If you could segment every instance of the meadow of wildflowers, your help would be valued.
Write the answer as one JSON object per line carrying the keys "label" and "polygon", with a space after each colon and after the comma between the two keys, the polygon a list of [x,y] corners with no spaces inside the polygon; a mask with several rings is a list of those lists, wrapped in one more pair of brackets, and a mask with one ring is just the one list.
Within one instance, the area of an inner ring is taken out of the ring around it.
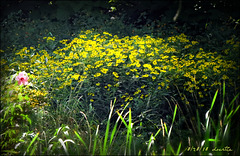
{"label": "meadow of wildflowers", "polygon": [[[237,71],[239,67],[234,61],[224,59],[224,56],[220,55],[216,52],[206,52],[201,48],[196,47],[197,41],[189,41],[184,34],[177,36],[170,37],[166,39],[160,38],[153,38],[149,36],[142,37],[136,36],[119,38],[108,33],[98,34],[89,30],[79,35],[79,37],[74,39],[69,43],[65,40],[59,41],[63,44],[62,48],[58,48],[52,52],[44,50],[38,50],[38,47],[25,47],[16,53],[17,59],[16,63],[9,67],[17,71],[25,71],[32,74],[37,80],[39,85],[47,90],[52,96],[63,90],[70,91],[79,92],[79,96],[84,94],[85,102],[103,100],[101,97],[107,94],[110,99],[114,97],[121,97],[123,103],[137,98],[142,99],[148,98],[151,95],[157,94],[158,90],[165,90],[167,93],[170,85],[180,85],[181,92],[191,93],[195,93],[197,97],[202,98],[208,95],[209,90],[218,88],[221,84],[221,80],[228,80],[233,87],[233,81],[228,75]],[[46,37],[46,43],[52,44],[56,41],[54,37]]]}
{"label": "meadow of wildflowers", "polygon": [[[116,110],[123,110],[126,106],[131,107],[132,117],[136,125],[141,124],[139,116],[144,115],[145,111],[151,112],[153,117],[149,121],[153,122],[153,130],[158,131],[164,125],[160,123],[160,118],[164,120],[170,126],[172,120],[166,116],[172,116],[174,105],[186,106],[201,110],[207,110],[211,104],[212,96],[225,82],[227,87],[239,89],[235,86],[239,81],[238,75],[236,74],[239,70],[239,62],[228,59],[228,54],[229,50],[223,50],[223,53],[206,51],[200,47],[198,42],[189,40],[187,36],[183,34],[166,38],[155,38],[149,35],[141,36],[128,36],[120,38],[107,32],[99,33],[93,30],[87,30],[80,33],[77,37],[70,41],[66,39],[58,41],[53,37],[44,37],[45,44],[50,46],[59,45],[53,49],[46,49],[40,45],[25,47],[16,51],[15,56],[10,62],[3,58],[1,60],[1,66],[3,77],[1,80],[1,92],[5,95],[1,99],[3,106],[7,108],[4,118],[6,121],[6,116],[14,115],[14,110],[10,111],[8,105],[14,105],[16,111],[16,116],[21,113],[25,120],[31,121],[28,116],[29,110],[44,110],[48,111],[56,109],[62,104],[65,104],[64,109],[74,112],[74,109],[78,109],[84,112],[94,111],[96,121],[102,122],[106,119],[110,111],[109,102],[115,99],[115,104]],[[239,48],[239,42],[232,40],[228,40],[226,44],[232,43],[233,49]],[[65,142],[77,142],[72,140],[59,141],[67,154]],[[64,135],[72,128],[65,126]],[[37,144],[32,154],[36,151],[41,152]],[[38,133],[35,133],[34,141],[41,132],[38,128]],[[98,130],[95,125],[90,129]],[[12,127],[20,121],[16,123],[10,123]],[[148,146],[150,150],[151,145],[149,142]],[[22,111],[23,107],[28,111]],[[53,135],[56,136],[60,130]],[[8,144],[18,143],[16,141]],[[12,134],[7,136],[11,138]],[[26,150],[27,152],[32,144]],[[79,138],[77,131],[76,136]],[[77,151],[80,153],[84,151]]]}

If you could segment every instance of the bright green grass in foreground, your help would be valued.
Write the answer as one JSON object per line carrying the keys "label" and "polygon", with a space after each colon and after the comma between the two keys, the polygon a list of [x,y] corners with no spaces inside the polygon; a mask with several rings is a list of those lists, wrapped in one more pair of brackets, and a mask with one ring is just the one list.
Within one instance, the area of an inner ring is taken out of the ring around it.
{"label": "bright green grass in foreground", "polygon": [[[226,84],[230,87],[234,87],[237,80],[236,72],[239,68],[237,63],[216,52],[206,52],[197,46],[197,41],[189,41],[184,34],[167,38],[153,38],[149,36],[142,37],[138,36],[119,38],[106,32],[101,34],[88,30],[71,41],[65,40],[56,43],[54,36],[45,38],[47,46],[52,48],[45,49],[45,45],[39,45],[35,47],[26,47],[16,52],[16,57],[8,60],[2,59],[1,64],[2,73],[1,84],[1,138],[1,149],[4,153],[33,155],[38,154],[64,154],[68,155],[77,154],[98,155],[123,154],[128,155],[181,154],[206,154],[211,153],[224,155],[229,152],[236,155],[239,150],[239,134],[236,133],[236,137],[230,140],[233,132],[239,132],[239,126],[233,126],[233,119],[239,112],[238,97],[240,93],[236,94],[230,102],[225,92]],[[28,73],[30,86],[19,86],[15,81],[15,77],[21,70]],[[187,129],[180,126],[183,121],[187,124]],[[233,42],[235,48],[240,42]],[[217,90],[214,97],[209,96]],[[220,87],[221,95],[217,97],[219,90]],[[227,150],[225,146],[231,146]],[[205,114],[202,118],[201,113]],[[178,135],[182,137],[174,137]]]}

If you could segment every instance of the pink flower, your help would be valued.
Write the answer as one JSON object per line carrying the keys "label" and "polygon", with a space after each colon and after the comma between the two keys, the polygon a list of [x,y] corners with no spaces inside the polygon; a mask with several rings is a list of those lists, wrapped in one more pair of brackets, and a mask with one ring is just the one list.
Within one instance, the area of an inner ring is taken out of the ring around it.
{"label": "pink flower", "polygon": [[18,81],[18,84],[20,85],[24,84],[22,85],[27,85],[28,83],[28,79],[29,79],[27,74],[24,70],[22,73],[21,71],[17,77],[16,75],[16,81]]}

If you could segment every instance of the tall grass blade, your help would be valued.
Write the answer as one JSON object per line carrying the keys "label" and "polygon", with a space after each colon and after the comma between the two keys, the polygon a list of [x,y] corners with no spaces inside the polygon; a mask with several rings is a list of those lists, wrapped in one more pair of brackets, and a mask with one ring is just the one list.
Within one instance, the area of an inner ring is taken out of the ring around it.
{"label": "tall grass blade", "polygon": [[[113,139],[117,131],[115,130],[117,130],[117,126],[120,119],[120,117],[119,115],[116,121],[113,129],[111,134],[110,141],[109,145],[111,145],[113,141]],[[122,115],[124,111],[129,104],[130,103],[127,103],[123,110],[122,110],[120,114]]]}
{"label": "tall grass blade", "polygon": [[98,137],[99,126],[98,124],[97,128],[94,140],[93,151],[92,152],[92,156],[94,156],[96,148],[96,145]]}
{"label": "tall grass blade", "polygon": [[168,134],[168,130],[165,122],[164,121],[164,126],[166,133],[167,134]]}
{"label": "tall grass blade", "polygon": [[169,142],[167,143],[166,152],[167,155],[173,155],[171,154],[176,155],[173,148]]}
{"label": "tall grass blade", "polygon": [[198,110],[196,110],[197,118],[197,125],[198,135],[201,136],[201,124]]}
{"label": "tall grass blade", "polygon": [[225,80],[223,83],[223,104],[225,101]]}
{"label": "tall grass blade", "polygon": [[129,108],[129,121],[128,130],[128,134],[127,135],[129,136],[129,140],[128,145],[129,155],[131,155],[131,150],[132,136],[132,119],[131,112],[131,108]]}
{"label": "tall grass blade", "polygon": [[227,124],[224,131],[223,135],[223,139],[225,137],[228,130],[228,127],[229,123],[227,123]]}
{"label": "tall grass blade", "polygon": [[161,127],[154,136],[155,139],[156,137],[159,133],[161,131]]}
{"label": "tall grass blade", "polygon": [[154,133],[152,133],[148,142],[148,146],[146,156],[148,152],[149,153],[151,146],[154,142],[155,137],[154,139],[153,134]]}
{"label": "tall grass blade", "polygon": [[211,111],[216,100],[217,95],[218,93],[218,89],[215,93],[214,97],[212,101],[210,111]]}
{"label": "tall grass blade", "polygon": [[181,143],[180,143],[177,150],[176,155],[179,155],[181,148]]}
{"label": "tall grass blade", "polygon": [[27,154],[31,146],[35,141],[37,138],[39,134],[39,132],[38,132],[30,143],[28,147],[27,148],[26,152],[23,154],[26,155]]}
{"label": "tall grass blade", "polygon": [[74,130],[74,132],[77,137],[82,143],[86,149],[88,149],[85,143],[78,133]]}
{"label": "tall grass blade", "polygon": [[69,154],[65,145],[62,139],[60,137],[58,140],[61,144],[67,156],[68,154],[69,156]]}
{"label": "tall grass blade", "polygon": [[131,108],[129,108],[129,110],[125,115],[125,117],[128,113],[129,115],[129,123],[128,125],[122,116],[118,111],[116,111],[122,121],[126,127],[127,129],[127,134],[126,143],[125,154],[123,155],[126,155],[127,147],[128,149],[129,156],[131,153],[131,149],[132,135],[132,123],[131,119],[132,121],[131,114]]}
{"label": "tall grass blade", "polygon": [[114,103],[112,106],[112,102],[111,100],[110,107],[110,111],[107,123],[106,131],[105,132],[105,136],[103,148],[103,154],[106,155],[107,155],[108,147],[107,146],[107,142],[109,133],[110,121],[114,107],[115,101],[116,103],[116,99],[115,97]]}
{"label": "tall grass blade", "polygon": [[175,110],[174,111],[172,123],[168,134],[168,140],[170,137],[171,133],[173,125],[173,124],[175,120],[177,109],[177,105],[175,105]]}
{"label": "tall grass blade", "polygon": [[231,110],[233,110],[233,106],[235,106],[233,104],[235,100],[236,100],[240,93],[238,93],[233,99],[230,103],[230,106],[232,106]]}
{"label": "tall grass blade", "polygon": [[228,120],[237,112],[240,107],[240,106],[239,104],[235,110],[234,109],[233,107],[235,106],[233,104],[235,100],[236,100],[240,93],[238,93],[233,99],[230,104],[231,110],[232,111],[228,114],[227,119]]}
{"label": "tall grass blade", "polygon": [[177,109],[177,105],[175,105],[175,108],[173,117],[172,124],[174,123],[176,115]]}
{"label": "tall grass blade", "polygon": [[138,155],[139,156],[141,156],[141,150],[139,150]]}
{"label": "tall grass blade", "polygon": [[34,153],[36,149],[37,146],[36,143],[31,151],[30,156],[32,156]]}
{"label": "tall grass blade", "polygon": [[118,123],[118,119],[115,124],[110,137],[110,141],[109,145],[111,145],[113,141],[113,139],[116,133]]}
{"label": "tall grass blade", "polygon": [[[119,116],[121,120],[128,129],[128,126],[126,122],[122,116],[118,111],[116,111]],[[128,113],[128,112],[127,111],[127,113]]]}

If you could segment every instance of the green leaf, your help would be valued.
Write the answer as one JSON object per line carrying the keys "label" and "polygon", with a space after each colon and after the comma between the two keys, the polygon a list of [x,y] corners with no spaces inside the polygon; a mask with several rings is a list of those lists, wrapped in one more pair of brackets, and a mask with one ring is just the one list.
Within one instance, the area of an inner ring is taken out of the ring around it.
{"label": "green leaf", "polygon": [[37,138],[39,134],[39,132],[38,132],[30,143],[28,147],[27,146],[26,154],[27,154],[31,146],[35,141]]}
{"label": "green leaf", "polygon": [[29,115],[21,114],[19,115],[23,117],[23,119],[26,119],[30,124],[30,126],[32,122],[31,119],[27,116]]}
{"label": "green leaf", "polygon": [[30,98],[26,95],[24,97],[28,102]]}
{"label": "green leaf", "polygon": [[177,150],[176,155],[179,155],[181,147],[181,143],[180,143]]}
{"label": "green leaf", "polygon": [[[13,105],[11,108],[11,113],[13,116],[15,108]],[[9,108],[10,108],[10,107],[9,106]]]}
{"label": "green leaf", "polygon": [[212,101],[211,107],[210,110],[211,111],[215,102],[218,92],[218,90],[217,90]]}
{"label": "green leaf", "polygon": [[1,152],[5,153],[18,154],[18,152],[13,150],[4,150]]}
{"label": "green leaf", "polygon": [[83,144],[86,149],[88,149],[85,143],[78,133],[74,130],[74,132],[77,137]]}
{"label": "green leaf", "polygon": [[18,97],[19,101],[22,101],[23,99],[23,97],[21,93],[18,93]]}
{"label": "green leaf", "polygon": [[31,151],[30,156],[33,155],[37,147],[37,145],[36,143]]}
{"label": "green leaf", "polygon": [[94,140],[93,150],[92,155],[94,156],[96,148],[96,145],[98,137],[99,126],[98,124],[97,128]]}
{"label": "green leaf", "polygon": [[16,108],[19,108],[21,111],[22,113],[23,110],[21,106],[21,105],[18,104],[17,106],[16,104]]}

